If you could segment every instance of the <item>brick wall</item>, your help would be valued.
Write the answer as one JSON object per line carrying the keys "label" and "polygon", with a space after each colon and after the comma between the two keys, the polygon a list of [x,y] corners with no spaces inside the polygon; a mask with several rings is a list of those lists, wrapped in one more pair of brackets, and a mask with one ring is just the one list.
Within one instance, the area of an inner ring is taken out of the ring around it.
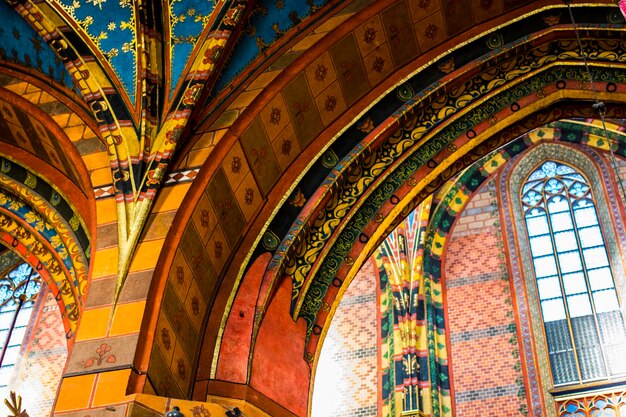
{"label": "brick wall", "polygon": [[377,344],[376,293],[377,285],[373,262],[369,260],[354,279],[344,295],[333,319],[322,348],[313,387],[312,417],[364,417],[378,415],[377,396]]}
{"label": "brick wall", "polygon": [[[23,406],[31,417],[39,417],[50,416],[67,358],[67,342],[59,308],[55,299],[45,286],[38,297],[45,297],[36,303],[30,319],[29,331],[26,335],[22,344],[21,361],[16,364],[16,373],[10,386],[11,390],[22,396]],[[2,411],[6,411],[6,406],[2,405]]]}
{"label": "brick wall", "polygon": [[499,213],[495,201],[493,179],[483,185],[470,200],[458,219],[450,235],[444,262],[444,279],[448,312],[453,385],[457,416],[518,416],[526,401],[518,396],[522,376],[519,360],[519,350],[515,331],[509,286],[499,227]]}

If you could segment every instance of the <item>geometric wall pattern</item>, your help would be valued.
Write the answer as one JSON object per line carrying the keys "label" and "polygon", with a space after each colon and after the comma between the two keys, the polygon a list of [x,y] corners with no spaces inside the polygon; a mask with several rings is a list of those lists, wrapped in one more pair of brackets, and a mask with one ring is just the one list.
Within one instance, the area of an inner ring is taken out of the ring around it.
{"label": "geometric wall pattern", "polygon": [[11,389],[19,393],[24,398],[24,406],[32,417],[50,415],[64,367],[67,360],[68,347],[57,303],[47,287],[43,287],[38,296],[29,326],[30,332],[25,336],[20,354],[21,362],[16,364],[17,373],[11,383]]}
{"label": "geometric wall pattern", "polygon": [[313,386],[313,395],[311,405],[311,417],[326,417],[331,415],[342,417],[358,416],[367,417],[378,415],[377,336],[378,332],[376,320],[377,300],[377,275],[372,261],[365,263],[346,291],[335,313],[330,327],[326,335],[316,367],[316,374]]}
{"label": "geometric wall pattern", "polygon": [[[448,239],[447,245],[444,276],[450,338],[450,349],[456,416],[487,415],[498,409],[498,414],[510,416],[519,415],[526,409],[525,393],[507,271],[500,232],[499,209],[496,203],[494,182],[490,180],[481,186],[470,198],[457,219]],[[476,361],[475,357],[477,352],[490,360]]]}

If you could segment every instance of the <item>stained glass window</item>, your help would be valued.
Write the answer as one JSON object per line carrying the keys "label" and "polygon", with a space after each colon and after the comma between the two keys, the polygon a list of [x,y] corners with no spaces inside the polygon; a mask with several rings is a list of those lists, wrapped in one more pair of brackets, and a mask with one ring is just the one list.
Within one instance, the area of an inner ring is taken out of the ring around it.
{"label": "stained glass window", "polygon": [[614,279],[595,205],[592,188],[586,178],[572,167],[556,161],[546,161],[532,173],[522,187],[522,204],[545,331],[554,382],[555,386],[579,383],[608,378],[626,373],[626,333],[615,286]]}
{"label": "stained glass window", "polygon": [[[19,351],[30,319],[34,302],[41,287],[41,280],[38,274],[26,263],[21,263],[0,278],[0,354],[3,354],[2,363],[0,369],[0,391],[4,389],[10,381],[11,374],[18,358]],[[20,303],[20,297],[24,293],[24,299],[18,313],[18,307]],[[8,334],[11,333],[11,337],[7,344]],[[6,344],[6,352],[1,351]],[[9,332],[12,326],[14,331]]]}

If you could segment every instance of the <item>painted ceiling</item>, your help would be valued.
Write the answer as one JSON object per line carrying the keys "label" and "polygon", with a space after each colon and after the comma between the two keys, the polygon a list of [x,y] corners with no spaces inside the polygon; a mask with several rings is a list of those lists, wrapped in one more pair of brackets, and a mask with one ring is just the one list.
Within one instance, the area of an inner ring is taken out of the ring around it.
{"label": "painted ceiling", "polygon": [[170,76],[171,80],[170,87],[170,94],[172,93],[181,75],[204,28],[208,23],[215,6],[215,1],[205,0],[170,0],[168,10],[169,26],[171,41],[170,53],[171,65]]}
{"label": "painted ceiling", "polygon": [[[65,23],[65,34],[83,56],[87,52],[103,63],[113,84],[128,98],[130,104],[134,106],[140,88],[138,84],[142,63],[137,60],[141,49],[143,28],[137,13],[145,13],[134,0],[52,0],[47,2]],[[189,65],[198,42],[211,30],[221,10],[226,8],[230,1],[204,0],[168,0],[154,7],[153,13],[161,16],[154,23],[154,28],[162,36],[164,64],[160,74],[171,98]],[[218,88],[224,87],[251,62],[284,34],[323,7],[327,0],[259,1],[244,24],[244,33],[231,56],[229,64],[219,77]],[[0,18],[10,26],[0,28],[0,58],[30,67],[72,89],[72,79],[60,61],[38,36],[35,31],[3,1],[0,5]]]}
{"label": "painted ceiling", "polygon": [[[137,95],[137,81],[140,68],[138,64],[138,55],[141,44],[140,34],[142,29],[136,14],[143,12],[133,0],[55,0],[51,2],[71,27],[87,40],[97,56],[102,57],[110,66],[133,105]],[[216,2],[211,0],[171,0],[154,9],[154,13],[161,16],[163,22],[157,22],[155,28],[163,30],[166,60],[167,64],[162,74],[169,87],[169,94],[173,92],[182,73],[215,7]]]}
{"label": "painted ceiling", "polygon": [[231,60],[222,73],[216,85],[217,92],[227,85],[257,57],[271,45],[280,38],[288,31],[312,15],[325,4],[328,0],[266,0],[259,1],[245,29],[240,41],[233,51]]}
{"label": "painted ceiling", "polygon": [[52,80],[63,85],[69,89],[73,89],[72,79],[62,63],[39,35],[5,2],[1,0],[0,5],[0,41],[0,59],[24,67],[29,68]]}
{"label": "painted ceiling", "polygon": [[135,10],[132,0],[109,1],[105,0],[56,0],[51,3],[57,7],[63,17],[67,20],[69,24],[91,41],[103,58],[112,66],[122,85],[133,101],[135,93],[134,89],[137,73],[137,32]]}
{"label": "painted ceiling", "polygon": [[[217,23],[234,1],[216,0],[171,0],[155,3],[149,11],[134,0],[41,0],[34,3],[55,20],[63,23],[59,27],[79,55],[93,58],[102,64],[105,75],[129,109],[117,112],[123,121],[141,106],[137,99],[142,93],[141,74],[147,71],[139,57],[148,37],[154,37],[158,40],[162,56],[158,69],[150,69],[162,85],[169,100],[174,100],[176,92],[184,88],[183,84],[199,46],[207,37],[218,32]],[[311,24],[335,13],[340,9],[361,8],[373,0],[361,0],[349,2],[334,0],[259,0],[250,4],[245,18],[237,24],[242,32],[234,41],[234,46],[228,55],[226,64],[214,76],[215,84],[211,86],[212,97],[232,84],[257,58],[267,55],[269,48],[295,28],[288,37],[292,38]],[[414,29],[418,34],[420,52],[424,52],[445,40],[489,18],[525,4],[521,0],[457,0],[422,0],[409,3],[410,14],[417,23]],[[0,59],[33,69],[73,90],[72,77],[55,54],[26,22],[3,1],[0,5],[0,19],[8,24],[0,28]]]}
{"label": "painted ceiling", "polygon": [[[143,64],[138,58],[146,30],[137,13],[145,13],[134,0],[50,0],[34,2],[46,13],[63,22],[60,28],[80,56],[92,56],[103,65],[106,75],[119,94],[125,98],[130,107],[138,106],[136,99],[141,92],[140,79]],[[163,47],[163,63],[157,74],[162,80],[169,98],[172,99],[191,63],[198,42],[215,30],[216,21],[234,1],[202,0],[169,0],[155,5],[153,13],[161,17],[154,20],[152,29],[157,32]],[[290,30],[306,21],[310,23],[311,17],[318,12],[318,18],[339,8],[346,8],[343,1],[315,0],[261,0],[255,4],[247,19],[241,22],[243,32],[216,81],[215,91],[219,91],[229,84],[257,58]],[[29,25],[3,1],[0,5],[0,20],[10,23],[8,27],[0,28],[0,59],[31,68],[71,89],[75,88],[70,75],[61,61]],[[355,2],[349,2],[348,8],[360,8],[373,0],[360,0]]]}

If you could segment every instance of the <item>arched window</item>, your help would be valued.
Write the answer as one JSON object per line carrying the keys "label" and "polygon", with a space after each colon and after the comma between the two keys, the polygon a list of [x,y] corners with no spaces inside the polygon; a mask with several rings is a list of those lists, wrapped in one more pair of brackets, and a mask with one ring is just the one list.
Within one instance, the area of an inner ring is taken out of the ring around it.
{"label": "arched window", "polygon": [[626,373],[626,333],[607,249],[598,217],[593,190],[585,176],[567,164],[552,160],[546,160],[533,171],[522,185],[521,194],[522,209],[530,247],[530,252],[544,327],[554,386],[583,383],[604,379],[609,379]]}
{"label": "arched window", "polygon": [[0,357],[2,358],[0,370],[0,394],[4,391],[9,383],[31,315],[34,302],[41,288],[41,278],[34,269],[25,263],[20,263],[8,272],[0,276]]}

